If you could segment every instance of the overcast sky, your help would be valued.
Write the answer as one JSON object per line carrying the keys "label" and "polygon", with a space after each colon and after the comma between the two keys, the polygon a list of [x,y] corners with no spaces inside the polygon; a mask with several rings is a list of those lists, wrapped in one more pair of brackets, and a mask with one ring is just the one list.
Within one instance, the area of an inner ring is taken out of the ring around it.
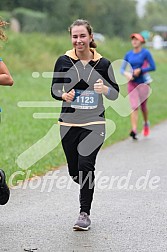
{"label": "overcast sky", "polygon": [[146,4],[148,0],[137,0],[137,12],[139,16],[142,16],[144,13],[144,8],[145,2]]}

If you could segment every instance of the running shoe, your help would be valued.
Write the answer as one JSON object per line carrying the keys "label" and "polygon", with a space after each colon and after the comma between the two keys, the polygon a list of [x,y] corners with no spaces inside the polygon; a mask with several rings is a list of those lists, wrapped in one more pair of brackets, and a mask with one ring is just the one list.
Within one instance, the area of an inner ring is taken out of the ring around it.
{"label": "running shoe", "polygon": [[143,127],[143,131],[142,132],[144,136],[148,136],[150,133],[150,127],[149,123],[145,123]]}
{"label": "running shoe", "polygon": [[90,229],[91,221],[88,214],[85,212],[81,212],[78,218],[78,219],[73,227],[73,230],[76,231],[88,231]]}
{"label": "running shoe", "polygon": [[4,171],[0,169],[0,205],[4,205],[8,202],[10,195],[10,191],[8,185],[7,187],[6,178]]}
{"label": "running shoe", "polygon": [[130,136],[135,140],[139,139],[137,137],[137,133],[132,130],[130,133]]}

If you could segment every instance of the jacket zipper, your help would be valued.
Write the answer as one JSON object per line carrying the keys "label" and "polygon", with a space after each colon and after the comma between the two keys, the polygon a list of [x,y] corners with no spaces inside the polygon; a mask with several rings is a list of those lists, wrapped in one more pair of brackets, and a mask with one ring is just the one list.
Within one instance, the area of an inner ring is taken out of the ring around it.
{"label": "jacket zipper", "polygon": [[[99,62],[100,60],[100,58],[92,68],[90,72],[88,77],[87,82],[90,80],[91,75],[93,71]],[[78,81],[79,83],[81,79],[80,76],[79,72],[76,66],[70,57],[69,58],[75,68],[77,72],[78,77]],[[84,66],[84,71],[86,67],[87,66]],[[89,63],[88,62],[88,64],[89,64]]]}

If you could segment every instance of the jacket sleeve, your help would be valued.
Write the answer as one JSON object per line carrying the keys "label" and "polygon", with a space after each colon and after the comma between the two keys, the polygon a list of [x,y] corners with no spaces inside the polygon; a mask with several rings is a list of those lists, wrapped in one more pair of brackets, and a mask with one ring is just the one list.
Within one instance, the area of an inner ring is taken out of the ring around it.
{"label": "jacket sleeve", "polygon": [[63,56],[59,57],[55,64],[54,69],[52,81],[51,88],[51,94],[54,99],[59,100],[63,100],[62,97],[63,92],[64,80],[61,76],[62,70],[62,57]]}
{"label": "jacket sleeve", "polygon": [[108,62],[105,73],[104,74],[104,85],[108,86],[109,87],[109,91],[107,95],[105,95],[106,98],[110,100],[116,100],[118,98],[119,92],[119,87],[117,83],[116,82],[113,69],[111,64],[112,63]]}

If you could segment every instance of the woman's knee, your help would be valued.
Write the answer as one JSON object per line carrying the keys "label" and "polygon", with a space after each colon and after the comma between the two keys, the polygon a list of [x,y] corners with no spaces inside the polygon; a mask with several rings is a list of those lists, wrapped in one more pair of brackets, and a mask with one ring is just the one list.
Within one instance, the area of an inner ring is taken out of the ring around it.
{"label": "woman's knee", "polygon": [[95,157],[89,157],[91,156],[87,157],[83,156],[79,156],[78,161],[78,171],[81,171],[85,172],[94,171],[95,169]]}
{"label": "woman's knee", "polygon": [[147,110],[147,106],[146,102],[145,102],[141,104],[141,108],[142,112],[146,112]]}

